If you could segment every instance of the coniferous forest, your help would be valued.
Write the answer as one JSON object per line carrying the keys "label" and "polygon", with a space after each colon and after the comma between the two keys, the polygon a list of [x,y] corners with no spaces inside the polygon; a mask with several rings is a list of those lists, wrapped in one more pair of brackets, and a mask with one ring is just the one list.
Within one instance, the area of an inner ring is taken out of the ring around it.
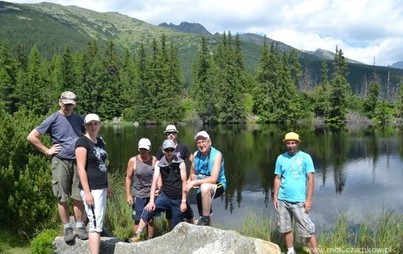
{"label": "coniferous forest", "polygon": [[341,123],[346,121],[349,114],[354,113],[365,119],[383,123],[402,117],[403,99],[402,86],[396,88],[394,92],[383,91],[375,69],[372,77],[366,77],[368,84],[360,94],[354,93],[347,79],[347,64],[342,49],[336,49],[334,61],[323,61],[320,83],[306,87],[305,76],[297,51],[293,50],[287,53],[278,49],[276,43],[268,43],[266,37],[256,70],[246,71],[240,39],[237,34],[234,38],[229,31],[223,34],[221,41],[214,51],[210,48],[203,37],[200,42],[199,56],[193,64],[192,83],[185,86],[176,44],[167,42],[165,35],[148,45],[141,44],[135,51],[118,52],[113,41],[109,41],[106,46],[99,47],[95,41],[89,41],[84,50],[73,52],[66,46],[61,54],[55,54],[50,58],[44,58],[36,46],[26,50],[23,44],[10,45],[3,42],[0,47],[0,100],[5,111],[12,114],[23,108],[39,116],[46,115],[49,111],[57,109],[57,100],[63,90],[71,90],[77,94],[79,103],[76,112],[83,114],[93,111],[106,120],[117,118],[130,122],[136,121],[142,124],[157,124],[167,122],[234,123],[253,121],[266,123],[271,122],[289,122],[320,117],[326,122]]}
{"label": "coniferous forest", "polygon": [[192,83],[185,86],[176,45],[167,41],[165,36],[153,41],[151,45],[142,44],[134,51],[125,50],[123,54],[116,50],[114,42],[110,41],[102,48],[94,41],[89,41],[84,50],[74,52],[66,46],[61,54],[55,54],[50,58],[44,57],[35,45],[28,50],[23,44],[0,44],[0,185],[2,189],[0,196],[0,226],[28,240],[51,225],[59,225],[49,184],[51,177],[48,160],[37,151],[26,140],[26,136],[44,117],[58,109],[58,100],[62,91],[71,90],[78,95],[78,105],[75,111],[81,114],[98,113],[104,121],[120,117],[123,121],[153,124],[185,122],[189,124],[238,123],[254,122],[269,123],[287,123],[317,118],[330,123],[343,123],[347,121],[364,119],[378,123],[386,123],[403,118],[403,85],[393,95],[383,91],[375,71],[365,92],[359,95],[353,92],[347,80],[347,65],[342,49],[336,49],[334,62],[323,61],[320,82],[313,87],[304,86],[306,77],[303,73],[297,51],[284,52],[278,49],[276,44],[265,41],[256,70],[246,71],[240,38],[225,32],[219,44],[214,50],[209,48],[204,38],[200,40],[199,55],[193,65]]}

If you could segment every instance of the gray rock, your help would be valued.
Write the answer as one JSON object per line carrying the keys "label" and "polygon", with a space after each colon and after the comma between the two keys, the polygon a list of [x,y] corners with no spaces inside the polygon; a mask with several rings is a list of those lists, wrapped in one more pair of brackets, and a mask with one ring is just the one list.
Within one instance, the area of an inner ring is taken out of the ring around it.
{"label": "gray rock", "polygon": [[[106,237],[101,237],[101,254],[122,254],[151,253],[200,254],[281,254],[280,247],[276,244],[256,238],[246,237],[234,231],[228,230],[223,230],[212,227],[204,226],[198,226],[186,223],[179,223],[172,231],[161,236],[153,239],[137,243],[128,243],[121,241],[116,238]],[[55,253],[64,254],[88,253],[88,240],[84,241],[77,239],[74,245],[68,245],[64,242],[63,237],[57,237],[53,244],[55,248]]]}

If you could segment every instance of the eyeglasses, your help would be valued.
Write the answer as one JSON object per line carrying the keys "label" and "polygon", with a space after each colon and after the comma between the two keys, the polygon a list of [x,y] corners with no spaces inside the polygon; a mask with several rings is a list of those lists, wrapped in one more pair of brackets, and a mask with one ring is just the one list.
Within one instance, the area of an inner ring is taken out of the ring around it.
{"label": "eyeglasses", "polygon": [[176,150],[173,148],[167,148],[169,149],[164,149],[165,152],[173,152]]}
{"label": "eyeglasses", "polygon": [[198,146],[203,144],[207,144],[208,140],[206,139],[202,140],[200,140],[196,142],[196,146],[197,144]]}
{"label": "eyeglasses", "polygon": [[166,132],[166,135],[176,135],[178,133],[176,132]]}

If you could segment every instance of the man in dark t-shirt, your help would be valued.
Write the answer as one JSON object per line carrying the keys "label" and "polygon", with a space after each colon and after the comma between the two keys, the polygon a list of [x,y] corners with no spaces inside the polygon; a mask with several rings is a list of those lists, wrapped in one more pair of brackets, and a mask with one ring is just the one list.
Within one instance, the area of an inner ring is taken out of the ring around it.
{"label": "man in dark t-shirt", "polygon": [[[167,125],[166,129],[165,129],[164,133],[166,136],[166,138],[172,140],[175,144],[175,150],[174,152],[177,157],[180,158],[185,161],[186,161],[187,158],[190,165],[192,165],[194,157],[187,146],[184,144],[177,141],[177,139],[179,131],[177,130],[175,125]],[[184,213],[183,216],[187,221],[189,223],[194,224],[194,214],[189,202],[187,200],[187,209]],[[166,212],[166,217],[168,221],[169,230],[170,229],[172,229],[172,213],[169,209]],[[160,160],[164,155],[162,147],[160,147],[157,151],[157,160]]]}

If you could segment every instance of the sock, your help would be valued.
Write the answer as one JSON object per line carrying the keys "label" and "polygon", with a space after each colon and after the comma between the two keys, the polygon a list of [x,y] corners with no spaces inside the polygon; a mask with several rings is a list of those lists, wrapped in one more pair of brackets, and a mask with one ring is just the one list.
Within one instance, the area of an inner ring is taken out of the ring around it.
{"label": "sock", "polygon": [[71,228],[72,227],[70,223],[67,223],[62,225],[64,226],[62,227],[67,228]]}
{"label": "sock", "polygon": [[292,248],[288,248],[287,254],[294,254],[295,253],[294,248],[295,247],[290,247]]}
{"label": "sock", "polygon": [[81,222],[76,222],[75,226],[76,224],[76,228],[83,228],[83,223]]}

